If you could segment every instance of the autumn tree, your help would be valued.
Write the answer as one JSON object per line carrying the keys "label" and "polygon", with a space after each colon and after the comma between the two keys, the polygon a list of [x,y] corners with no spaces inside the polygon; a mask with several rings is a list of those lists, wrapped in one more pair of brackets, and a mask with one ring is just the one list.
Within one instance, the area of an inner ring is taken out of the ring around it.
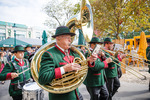
{"label": "autumn tree", "polygon": [[[147,29],[145,30],[150,31],[150,24],[149,20],[150,12],[150,0],[89,0],[91,4],[93,13],[94,29],[95,30],[100,33],[98,34],[100,37],[104,36],[108,36],[118,38],[120,38],[120,35],[127,36],[125,35],[131,34],[131,36],[135,35],[134,32],[142,31],[142,29]],[[80,1],[78,4],[74,5],[73,5],[68,2],[70,0],[63,0],[61,3],[60,0],[52,0],[54,1],[50,1],[45,8],[45,11],[49,17],[49,18],[46,22],[46,23],[48,26],[56,28],[56,26],[60,25],[64,25],[67,19],[74,15],[80,11],[80,5],[81,0],[78,1]]]}
{"label": "autumn tree", "polygon": [[95,30],[99,30],[100,34],[98,35],[102,36],[106,36],[109,35],[112,37],[120,38],[119,35],[120,34],[127,35],[129,31],[130,32],[135,31],[140,31],[142,28],[147,29],[150,31],[150,24],[149,20],[150,12],[150,0],[90,0],[92,8],[94,19],[94,28]]}

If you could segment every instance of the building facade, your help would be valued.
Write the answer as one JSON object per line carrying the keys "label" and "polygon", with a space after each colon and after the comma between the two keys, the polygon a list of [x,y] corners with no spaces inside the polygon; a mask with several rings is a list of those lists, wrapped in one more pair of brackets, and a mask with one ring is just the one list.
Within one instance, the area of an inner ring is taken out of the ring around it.
{"label": "building facade", "polygon": [[[42,34],[43,30],[38,30],[33,28],[29,28],[25,25],[21,24],[13,23],[8,22],[0,21],[0,41],[4,40],[10,37],[23,38],[29,38],[38,39],[42,39]],[[15,31],[17,32],[14,32]]]}

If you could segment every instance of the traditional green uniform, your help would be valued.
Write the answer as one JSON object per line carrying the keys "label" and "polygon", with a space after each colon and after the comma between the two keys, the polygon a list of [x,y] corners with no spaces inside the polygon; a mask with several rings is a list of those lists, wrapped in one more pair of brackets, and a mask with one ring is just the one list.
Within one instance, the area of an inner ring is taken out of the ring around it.
{"label": "traditional green uniform", "polygon": [[[84,82],[84,84],[88,87],[90,87],[103,86],[105,82],[104,77],[104,68],[107,68],[108,66],[107,62],[106,61],[102,61],[101,56],[100,58],[97,54],[97,58],[98,57],[93,66],[89,66],[88,71],[87,77],[86,78]],[[94,43],[92,44],[98,43],[96,44],[102,43],[98,37],[93,37],[89,43],[90,44],[91,44]],[[90,56],[89,52],[87,51],[85,54],[85,56],[86,58]],[[91,47],[90,49],[91,53],[93,51]]]}
{"label": "traditional green uniform", "polygon": [[24,58],[27,59],[29,58],[29,53],[28,52],[24,52]]}
{"label": "traditional green uniform", "polygon": [[[31,77],[30,70],[25,71],[27,72],[23,72],[23,71],[29,68],[29,62],[27,60],[15,58],[13,61],[7,63],[4,68],[0,75],[0,79],[1,81],[4,80],[11,80],[9,87],[9,91],[10,97],[11,95],[13,99],[16,100],[16,99],[19,100],[17,99],[21,100],[22,98],[22,91],[23,85],[25,85],[28,81],[29,83],[30,75]],[[14,51],[11,53],[17,53],[19,51],[25,52],[23,51],[25,51],[23,46],[19,45],[17,45],[16,47],[15,45]],[[17,77],[16,78],[12,78],[11,73],[19,73],[22,72],[24,73],[21,74]]]}
{"label": "traditional green uniform", "polygon": [[[29,59],[30,54],[27,50],[25,53],[24,51],[24,57],[25,59]],[[27,47],[31,47],[33,46],[29,44],[24,48],[26,49]]]}
{"label": "traditional green uniform", "polygon": [[[90,95],[90,100],[107,100],[108,96],[109,96],[107,88],[106,87],[105,80],[104,76],[105,78],[105,73],[104,68],[108,68],[108,65],[106,61],[103,60],[106,60],[101,58],[103,57],[100,57],[97,55],[98,58],[97,59],[93,64],[94,65],[90,66],[89,65],[88,72],[87,76],[84,82],[85,86],[86,84],[86,89],[87,89]],[[90,43],[91,46],[93,43],[93,46],[99,43],[100,43],[100,39],[97,37],[93,37],[89,43]],[[87,51],[85,55],[86,58],[90,56],[89,52]],[[90,48],[91,52],[93,51],[92,48]]]}
{"label": "traditional green uniform", "polygon": [[[112,62],[108,64],[108,68],[106,69],[105,69],[107,80],[107,88],[109,92],[109,99],[107,100],[112,100],[113,95],[114,95],[120,86],[120,82],[118,76],[117,66],[114,62],[119,63],[117,60],[114,59],[110,56],[113,56],[109,53],[104,51],[106,56],[106,58],[110,57],[112,58],[113,62]],[[113,44],[111,39],[109,38],[105,38],[104,41],[104,45],[109,44]],[[120,56],[116,56],[119,57],[115,59],[119,59],[121,62],[121,60]]]}
{"label": "traditional green uniform", "polygon": [[28,68],[29,68],[29,64],[28,64],[27,60],[23,60],[23,61],[22,65],[20,62],[19,64],[19,61],[15,59],[13,62],[10,62],[6,64],[1,74],[0,73],[0,78],[1,82],[3,80],[11,80],[9,88],[9,92],[10,96],[13,96],[22,95],[22,89],[19,89],[17,88],[18,84],[19,81],[20,85],[22,85],[22,88],[24,84],[29,81],[30,77],[31,73],[30,75],[30,70],[27,71],[22,74],[21,74],[16,78],[12,79],[11,77],[11,73],[14,72],[18,73],[19,71],[19,73]]}
{"label": "traditional green uniform", "polygon": [[[96,60],[94,65],[93,66],[89,66],[88,71],[88,73],[86,79],[85,78],[84,84],[89,87],[101,86],[105,84],[104,73],[105,75],[104,68],[107,68],[108,66],[107,62],[105,61],[101,61],[101,58],[98,57],[97,60]],[[86,59],[89,54],[87,53],[86,54],[85,53]]]}
{"label": "traditional green uniform", "polygon": [[[109,68],[108,69],[105,69],[106,75],[107,78],[113,78],[118,76],[118,72],[117,72],[117,65],[115,63],[112,62],[108,64]],[[108,53],[104,51],[107,58],[109,58],[111,55]],[[118,63],[118,61],[115,60],[113,60],[115,62]],[[113,58],[112,58],[113,59]]]}
{"label": "traditional green uniform", "polygon": [[[71,50],[69,48],[69,60],[68,58],[65,54],[61,49],[58,49],[60,48],[56,46],[54,47],[53,47],[45,52],[42,56],[41,63],[40,63],[41,65],[39,75],[39,83],[42,85],[44,85],[52,82],[53,79],[61,78],[62,76],[60,71],[60,67],[63,66],[68,63],[73,63],[73,59],[76,57],[79,57],[79,55],[75,53]],[[49,93],[49,100],[75,100],[77,99],[79,94],[78,89],[76,89],[68,93],[62,94],[57,94]]]}
{"label": "traditional green uniform", "polygon": [[[51,83],[53,79],[62,78],[62,74],[66,72],[64,71],[62,72],[63,67],[61,67],[69,63],[73,63],[73,61],[75,57],[79,57],[79,55],[71,50],[70,49],[66,50],[69,52],[67,54],[67,52],[65,53],[63,49],[64,48],[59,47],[59,45],[54,45],[56,46],[52,47],[45,52],[43,53],[40,64],[41,65],[39,73],[39,78],[38,80],[41,85],[43,85]],[[49,100],[80,100],[78,99],[83,100],[82,96],[81,95],[78,90],[79,89],[76,89],[72,91],[64,94],[59,94],[49,93]],[[64,26],[60,26],[59,28],[58,26],[55,33],[56,34],[51,37],[56,38],[57,36],[66,35],[74,36],[75,34],[76,33],[71,33],[68,27]],[[56,39],[56,44],[59,40],[61,43],[61,40]],[[68,43],[70,42],[69,40]],[[65,46],[68,44],[64,45]],[[63,40],[62,42],[64,42]]]}

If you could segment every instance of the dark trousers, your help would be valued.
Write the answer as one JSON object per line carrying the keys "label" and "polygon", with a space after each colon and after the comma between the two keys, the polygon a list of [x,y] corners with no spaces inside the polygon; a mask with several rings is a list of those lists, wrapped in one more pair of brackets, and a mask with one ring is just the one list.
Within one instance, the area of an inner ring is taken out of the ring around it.
{"label": "dark trousers", "polygon": [[22,100],[22,95],[18,95],[16,96],[12,96],[13,100]]}
{"label": "dark trousers", "polygon": [[108,91],[106,87],[106,84],[102,85],[104,86],[90,87],[86,87],[90,95],[90,97],[91,99],[89,100],[108,100],[109,95]]}
{"label": "dark trousers", "polygon": [[107,100],[112,100],[113,95],[115,94],[120,86],[120,82],[118,78],[119,77],[114,77],[116,78],[108,78],[107,81],[107,88],[109,92],[109,99]]}

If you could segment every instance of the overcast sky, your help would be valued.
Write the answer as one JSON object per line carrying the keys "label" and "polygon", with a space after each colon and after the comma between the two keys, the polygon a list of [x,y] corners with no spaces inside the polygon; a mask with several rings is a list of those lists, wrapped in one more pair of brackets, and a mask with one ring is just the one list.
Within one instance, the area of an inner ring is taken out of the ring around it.
{"label": "overcast sky", "polygon": [[28,27],[32,27],[37,26],[43,28],[48,28],[43,25],[43,24],[45,20],[47,17],[47,16],[42,10],[42,9],[47,2],[51,0],[0,0],[0,21],[12,22],[13,23],[24,24],[28,26]]}

